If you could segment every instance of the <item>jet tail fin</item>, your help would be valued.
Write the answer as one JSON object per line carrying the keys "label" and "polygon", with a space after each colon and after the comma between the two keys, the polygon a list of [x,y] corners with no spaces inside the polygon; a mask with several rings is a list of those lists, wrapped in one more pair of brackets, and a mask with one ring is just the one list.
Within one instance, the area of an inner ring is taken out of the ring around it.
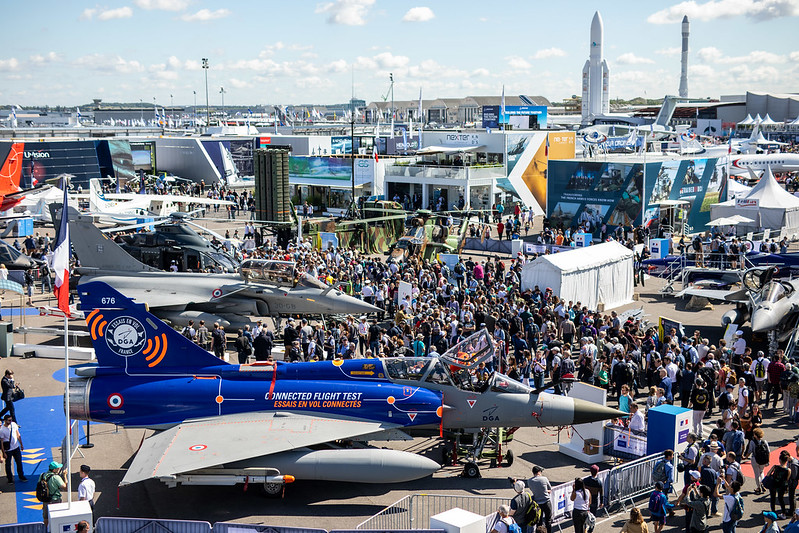
{"label": "jet tail fin", "polygon": [[679,98],[675,96],[670,96],[666,95],[664,99],[663,103],[654,123],[656,125],[662,126],[663,128],[667,128],[677,106]]}
{"label": "jet tail fin", "polygon": [[159,270],[142,263],[131,256],[115,242],[100,231],[92,222],[90,218],[79,215],[70,208],[70,217],[69,221],[72,246],[75,254],[81,262],[81,266],[102,271],[132,272],[155,271]]}
{"label": "jet tail fin", "polygon": [[12,143],[8,154],[0,169],[0,197],[21,191],[20,184],[23,163],[24,143]]}
{"label": "jet tail fin", "polygon": [[147,311],[145,304],[135,303],[105,283],[97,281],[79,284],[78,291],[81,302],[81,309],[86,315],[87,325],[98,362],[100,366],[125,368],[128,373],[155,373],[179,369],[184,370],[222,365],[227,364],[195,344],[175,330]]}

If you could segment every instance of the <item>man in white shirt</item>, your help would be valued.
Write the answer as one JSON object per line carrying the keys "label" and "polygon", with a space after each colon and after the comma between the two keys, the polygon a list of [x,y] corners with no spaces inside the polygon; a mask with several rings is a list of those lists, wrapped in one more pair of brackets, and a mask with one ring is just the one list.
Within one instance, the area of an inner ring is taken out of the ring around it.
{"label": "man in white shirt", "polygon": [[677,375],[679,371],[679,366],[675,363],[674,363],[671,355],[666,355],[664,362],[668,377],[671,379],[672,383],[676,383]]}
{"label": "man in white shirt", "polygon": [[639,408],[637,403],[634,402],[630,404],[631,412],[632,413],[629,425],[629,429],[639,431],[645,431],[646,427],[645,418],[643,412]]}
{"label": "man in white shirt", "polygon": [[78,498],[82,501],[88,501],[93,511],[94,506],[95,483],[89,476],[92,469],[87,465],[81,465],[79,473],[81,481],[78,487]]}
{"label": "man in white shirt", "polygon": [[755,359],[750,366],[750,372],[754,375],[756,384],[755,397],[755,401],[759,402],[767,379],[767,372],[770,361],[765,356],[764,351],[758,351]]}
{"label": "man in white shirt", "polygon": [[19,426],[13,421],[11,414],[6,414],[3,421],[3,425],[0,428],[0,447],[2,447],[2,456],[5,461],[5,470],[8,483],[13,484],[14,480],[12,469],[12,457],[16,465],[17,475],[22,482],[28,481],[23,472],[22,456],[21,453],[24,448],[19,430]]}
{"label": "man in white shirt", "polygon": [[738,385],[737,405],[739,417],[743,417],[752,400],[749,396],[750,391],[746,386],[746,380],[743,378],[739,378]]}

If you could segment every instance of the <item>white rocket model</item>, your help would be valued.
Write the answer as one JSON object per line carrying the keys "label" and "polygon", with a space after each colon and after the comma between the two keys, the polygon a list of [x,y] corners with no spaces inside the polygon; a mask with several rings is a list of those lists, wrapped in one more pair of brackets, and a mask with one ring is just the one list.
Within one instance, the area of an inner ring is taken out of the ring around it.
{"label": "white rocket model", "polygon": [[609,113],[609,70],[606,62],[603,58],[603,23],[600,13],[596,12],[591,22],[590,41],[591,41],[589,58],[586,62],[583,69],[582,108],[582,120],[584,124],[589,123],[597,116]]}
{"label": "white rocket model", "polygon": [[681,62],[681,74],[679,90],[679,96],[683,98],[688,98],[688,52],[689,30],[689,24],[688,17],[684,16],[682,23],[682,39]]}

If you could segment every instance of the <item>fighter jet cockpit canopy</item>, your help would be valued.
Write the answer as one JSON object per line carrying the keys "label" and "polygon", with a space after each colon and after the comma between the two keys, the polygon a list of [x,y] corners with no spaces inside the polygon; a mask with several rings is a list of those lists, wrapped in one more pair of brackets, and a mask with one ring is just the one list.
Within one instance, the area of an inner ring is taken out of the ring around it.
{"label": "fighter jet cockpit canopy", "polygon": [[771,281],[762,291],[762,302],[774,303],[790,295],[794,289],[790,284],[777,281]]}
{"label": "fighter jet cockpit canopy", "polygon": [[481,393],[490,390],[494,392],[529,393],[532,389],[498,372],[490,372],[485,364],[494,358],[494,346],[491,337],[486,330],[480,330],[456,345],[439,357],[408,357],[383,359],[388,379],[400,381],[414,381],[426,383],[427,385],[452,386],[465,390]]}
{"label": "fighter jet cockpit canopy", "polygon": [[241,274],[245,281],[250,282],[272,284],[290,287],[302,286],[304,287],[324,289],[328,287],[325,283],[306,273],[298,272],[295,263],[291,261],[281,261],[271,260],[252,259],[241,262],[240,270]]}
{"label": "fighter jet cockpit canopy", "polygon": [[756,267],[746,271],[743,277],[743,286],[748,290],[754,293],[758,292],[770,282],[775,272],[775,267],[756,268]]}

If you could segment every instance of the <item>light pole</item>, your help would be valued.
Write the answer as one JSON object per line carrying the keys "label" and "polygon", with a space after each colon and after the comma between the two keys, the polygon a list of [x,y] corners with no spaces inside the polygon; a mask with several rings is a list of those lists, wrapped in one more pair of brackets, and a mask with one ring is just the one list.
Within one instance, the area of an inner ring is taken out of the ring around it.
{"label": "light pole", "polygon": [[194,90],[193,93],[194,97],[193,114],[193,119],[192,126],[196,128],[196,119],[197,113],[196,106],[197,108],[196,90]]}
{"label": "light pole", "polygon": [[224,109],[225,104],[224,101],[224,97],[226,92],[224,88],[225,87],[220,87],[221,100],[222,110],[223,114],[225,111],[225,107]]}
{"label": "light pole", "polygon": [[394,107],[394,84],[393,73],[390,73],[390,80],[391,102],[391,130],[390,137],[394,139],[395,112]]}
{"label": "light pole", "polygon": [[144,126],[143,113],[143,99],[140,98],[140,111],[141,115],[140,118],[142,125],[143,126]]}
{"label": "light pole", "polygon": [[160,125],[160,119],[159,121],[157,106],[156,102],[156,98],[154,95],[153,99],[154,105],[154,119],[156,123],[156,125]]}
{"label": "light pole", "polygon": [[202,58],[202,67],[205,72],[205,78],[206,100],[206,128],[210,126],[210,112],[209,103],[208,80],[208,75],[209,63],[207,58]]}

